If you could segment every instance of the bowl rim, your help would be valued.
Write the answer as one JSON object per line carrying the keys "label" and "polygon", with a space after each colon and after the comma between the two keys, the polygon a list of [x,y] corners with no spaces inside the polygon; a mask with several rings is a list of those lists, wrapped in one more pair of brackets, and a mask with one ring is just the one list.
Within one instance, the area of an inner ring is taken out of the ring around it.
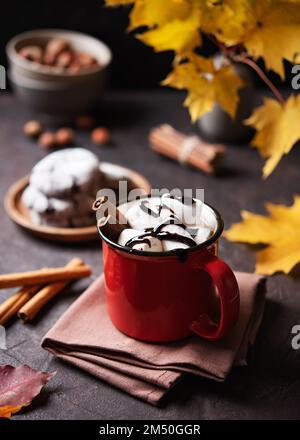
{"label": "bowl rim", "polygon": [[[64,78],[72,78],[88,76],[102,71],[110,65],[113,57],[112,52],[108,45],[101,40],[93,36],[86,33],[65,29],[51,28],[46,28],[42,29],[35,29],[20,33],[11,38],[6,45],[6,53],[9,60],[17,66],[32,72],[39,74],[43,77]],[[76,73],[71,73],[53,72],[46,66],[23,59],[18,53],[16,49],[16,45],[26,38],[35,38],[46,36],[44,37],[58,36],[57,33],[66,34],[70,37],[75,36],[91,40],[98,44],[102,51],[106,52],[107,57],[107,61],[101,65],[95,66],[87,70],[80,71]]]}

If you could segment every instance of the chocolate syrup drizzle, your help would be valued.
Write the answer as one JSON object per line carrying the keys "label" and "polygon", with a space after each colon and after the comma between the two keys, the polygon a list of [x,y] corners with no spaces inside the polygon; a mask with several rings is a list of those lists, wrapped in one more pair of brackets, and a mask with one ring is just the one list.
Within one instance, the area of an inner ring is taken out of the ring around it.
{"label": "chocolate syrup drizzle", "polygon": [[173,214],[174,214],[174,211],[166,205],[160,202],[160,205],[157,206],[158,210],[157,212],[153,211],[149,206],[146,206],[150,203],[146,200],[145,200],[140,203],[140,209],[147,214],[155,218],[159,218],[161,214],[162,209],[164,209],[164,208],[168,210]]}
{"label": "chocolate syrup drizzle", "polygon": [[196,203],[196,199],[194,198],[184,198],[180,196],[176,196],[168,193],[166,193],[162,195],[162,199],[167,198],[168,198],[179,201],[180,202],[183,204],[194,205]]}
{"label": "chocolate syrup drizzle", "polygon": [[[175,224],[184,229],[186,229],[186,226],[180,222],[178,218],[173,214],[165,219],[158,225],[154,228],[148,228],[145,233],[137,237],[132,238],[126,242],[125,246],[132,247],[138,244],[146,243],[151,248],[151,241],[146,237],[153,237],[159,239],[160,241],[164,240],[173,241],[179,242],[188,246],[189,247],[195,246],[197,243],[193,239],[189,237],[183,236],[177,233],[173,233],[166,231],[162,230],[164,226],[171,224]],[[157,217],[155,214],[154,216],[156,219]],[[152,210],[149,211],[153,212]]]}

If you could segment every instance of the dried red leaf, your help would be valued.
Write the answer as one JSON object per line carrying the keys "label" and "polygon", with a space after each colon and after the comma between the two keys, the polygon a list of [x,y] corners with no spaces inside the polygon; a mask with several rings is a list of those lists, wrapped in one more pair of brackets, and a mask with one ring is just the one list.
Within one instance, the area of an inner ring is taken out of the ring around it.
{"label": "dried red leaf", "polygon": [[29,405],[34,398],[38,395],[43,387],[56,373],[47,373],[38,371],[26,365],[22,365],[18,367],[14,367],[9,365],[0,365],[0,417],[9,418],[14,413],[19,411],[23,407]]}

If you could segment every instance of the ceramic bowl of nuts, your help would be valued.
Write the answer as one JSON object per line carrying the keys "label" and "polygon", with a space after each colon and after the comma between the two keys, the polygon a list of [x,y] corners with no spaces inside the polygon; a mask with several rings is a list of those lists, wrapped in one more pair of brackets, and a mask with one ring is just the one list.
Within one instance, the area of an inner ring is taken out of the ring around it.
{"label": "ceramic bowl of nuts", "polygon": [[110,49],[101,41],[88,35],[72,31],[63,30],[46,29],[30,31],[20,34],[11,39],[7,45],[6,49],[9,62],[9,78],[18,97],[34,110],[47,114],[57,119],[66,119],[90,109],[99,99],[103,93],[107,79],[108,68],[111,62],[112,56]]}

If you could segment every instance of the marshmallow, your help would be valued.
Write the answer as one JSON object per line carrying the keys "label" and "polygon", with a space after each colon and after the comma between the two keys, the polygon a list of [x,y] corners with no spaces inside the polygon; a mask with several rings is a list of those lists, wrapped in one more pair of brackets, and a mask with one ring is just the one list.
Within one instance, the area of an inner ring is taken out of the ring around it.
{"label": "marshmallow", "polygon": [[[148,237],[145,237],[145,242],[140,243],[133,246],[133,249],[150,252],[162,252],[163,250],[162,242],[158,239],[154,237],[150,236],[146,236]],[[148,241],[150,242],[150,247],[148,242]]]}
{"label": "marshmallow", "polygon": [[125,246],[126,243],[134,237],[136,237],[142,235],[144,232],[140,230],[132,229],[124,229],[120,234],[118,240],[118,244],[124,246]]}
{"label": "marshmallow", "polygon": [[[170,224],[172,225],[167,225],[162,228],[162,231],[167,232],[169,232],[173,234],[177,234],[188,238],[192,238],[188,231],[178,225],[176,225]],[[191,247],[186,244],[178,241],[163,240],[162,242],[163,250],[166,251],[170,251],[174,249],[185,249]]]}
{"label": "marshmallow", "polygon": [[205,227],[199,227],[197,231],[195,236],[193,237],[197,244],[200,244],[207,240],[212,234],[210,233],[212,232],[209,228]]}
{"label": "marshmallow", "polygon": [[[133,206],[129,208],[126,214],[127,219],[131,227],[135,229],[143,230],[149,228],[153,228],[157,225],[161,223],[163,219],[162,212],[158,215],[159,199],[155,198],[155,199],[140,201]],[[141,209],[141,203],[144,203],[147,208],[151,209],[157,216],[153,216],[149,214]]]}
{"label": "marshmallow", "polygon": [[196,224],[197,219],[201,218],[202,212],[203,204],[200,200],[196,200],[190,204],[186,203],[182,203],[180,200],[169,197],[168,198],[168,194],[164,194],[161,199],[163,204],[170,208],[174,213],[174,215],[178,218],[181,223],[191,226]]}
{"label": "marshmallow", "polygon": [[[171,251],[177,249],[186,249],[197,245],[204,242],[211,236],[212,232],[207,225],[205,213],[214,225],[215,219],[210,219],[214,215],[205,206],[203,202],[199,200],[194,200],[192,204],[184,204],[178,199],[165,195],[160,198],[156,197],[149,199],[140,200],[132,204],[125,206],[121,206],[122,211],[132,229],[127,229],[120,234],[118,243],[124,246],[129,240],[143,236],[139,243],[133,244],[132,249],[151,252]],[[175,239],[173,240],[164,237],[164,233],[177,234],[179,237],[170,237]],[[186,243],[180,237],[191,239]],[[154,236],[150,235],[153,229]],[[158,229],[155,228],[160,225]]]}
{"label": "marshmallow", "polygon": [[[132,247],[132,249],[141,250],[139,251],[158,252],[162,252],[163,250],[162,244],[160,240],[156,238],[151,236],[147,236],[146,238],[145,236],[145,242],[143,242],[136,244]],[[125,246],[128,241],[135,237],[137,237],[145,234],[145,232],[143,231],[138,230],[134,229],[126,229],[121,232],[121,233],[118,240],[118,244]],[[149,245],[148,241],[149,243],[150,241],[150,247]]]}

